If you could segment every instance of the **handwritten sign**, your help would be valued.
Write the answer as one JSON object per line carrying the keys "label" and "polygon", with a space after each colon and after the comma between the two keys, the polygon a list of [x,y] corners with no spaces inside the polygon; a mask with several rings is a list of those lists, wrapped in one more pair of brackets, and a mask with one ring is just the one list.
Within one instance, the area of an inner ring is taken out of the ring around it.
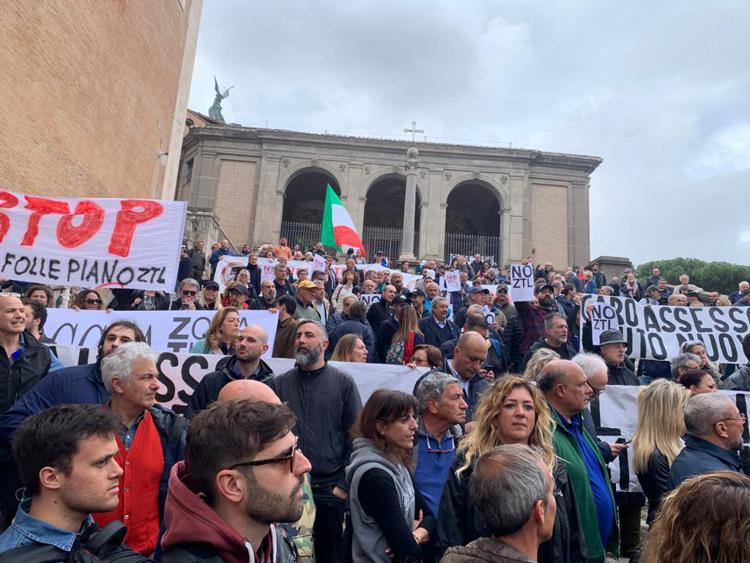
{"label": "handwritten sign", "polygon": [[599,346],[601,334],[605,331],[612,330],[618,330],[618,324],[616,311],[613,307],[604,303],[593,303],[591,313],[592,335],[592,343]]}
{"label": "handwritten sign", "polygon": [[534,297],[534,269],[531,263],[524,264],[520,263],[511,263],[511,282],[510,291],[511,297],[514,302],[529,301]]}
{"label": "handwritten sign", "polygon": [[445,283],[445,287],[448,292],[461,292],[460,272],[456,270],[452,270],[446,272],[444,276]]}
{"label": "handwritten sign", "polygon": [[183,201],[166,201],[139,199],[71,198],[53,198],[27,195],[0,190],[0,278],[67,286],[92,287],[122,287],[172,291],[175,286],[187,203]]}
{"label": "handwritten sign", "polygon": [[365,304],[368,309],[371,305],[380,301],[382,296],[379,294],[360,294],[359,297],[361,302]]}

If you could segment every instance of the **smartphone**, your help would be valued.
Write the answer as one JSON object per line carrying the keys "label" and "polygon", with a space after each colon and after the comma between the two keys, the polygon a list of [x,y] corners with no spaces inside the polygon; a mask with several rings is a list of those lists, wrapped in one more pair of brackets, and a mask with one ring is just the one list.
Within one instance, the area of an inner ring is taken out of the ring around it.
{"label": "smartphone", "polygon": [[628,445],[632,443],[632,439],[628,440],[627,440],[624,438],[620,437],[614,442],[618,444],[623,444]]}

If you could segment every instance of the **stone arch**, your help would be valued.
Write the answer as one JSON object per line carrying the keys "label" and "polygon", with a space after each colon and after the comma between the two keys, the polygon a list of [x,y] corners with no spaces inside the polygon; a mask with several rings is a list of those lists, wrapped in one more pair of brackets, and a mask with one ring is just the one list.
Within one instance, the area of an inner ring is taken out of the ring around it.
{"label": "stone arch", "polygon": [[341,189],[337,176],[325,166],[308,164],[298,167],[289,174],[284,184],[282,218],[280,235],[287,237],[290,246],[300,245],[304,251],[320,240],[322,220],[326,191],[328,183],[340,197]]}
{"label": "stone arch", "polygon": [[[382,251],[392,260],[396,260],[402,251],[404,201],[406,186],[406,174],[398,172],[389,172],[378,175],[367,187],[364,209],[363,230],[363,240],[369,257],[378,251]],[[422,198],[419,187],[417,184],[414,224],[415,235],[414,235],[415,252],[418,248]]]}
{"label": "stone arch", "polygon": [[452,254],[480,254],[484,256],[494,256],[497,263],[502,261],[501,226],[501,216],[504,198],[499,187],[480,177],[470,176],[458,179],[448,192],[445,203],[446,207],[445,226],[445,244],[444,248],[446,257]]}

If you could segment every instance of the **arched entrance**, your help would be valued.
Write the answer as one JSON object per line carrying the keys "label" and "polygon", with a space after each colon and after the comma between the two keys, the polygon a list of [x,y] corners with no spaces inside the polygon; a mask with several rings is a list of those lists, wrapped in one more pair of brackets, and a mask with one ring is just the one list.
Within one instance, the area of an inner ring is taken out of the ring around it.
{"label": "arched entrance", "polygon": [[[369,187],[365,204],[363,238],[368,258],[372,258],[377,251],[382,251],[392,262],[398,259],[401,252],[403,229],[403,213],[405,201],[406,178],[401,175],[392,175],[378,179]],[[414,225],[414,253],[418,255],[419,245],[419,237],[421,198],[417,189]]]}
{"label": "arched entrance", "polygon": [[499,198],[492,189],[480,182],[466,182],[455,187],[450,193],[447,200],[444,253],[448,259],[451,254],[494,256],[495,261],[501,263],[500,216],[501,207]]}
{"label": "arched entrance", "polygon": [[280,235],[287,237],[289,245],[293,248],[298,243],[304,251],[309,249],[320,240],[323,214],[327,185],[328,183],[340,197],[341,190],[334,178],[327,173],[318,169],[310,168],[296,174],[288,183],[285,190]]}

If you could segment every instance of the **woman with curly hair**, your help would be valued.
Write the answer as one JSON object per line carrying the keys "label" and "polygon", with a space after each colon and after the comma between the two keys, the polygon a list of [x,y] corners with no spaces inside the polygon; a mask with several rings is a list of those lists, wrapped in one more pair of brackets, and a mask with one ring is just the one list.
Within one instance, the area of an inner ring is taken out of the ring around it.
{"label": "woman with curly hair", "polygon": [[557,463],[552,438],[552,420],[547,402],[535,385],[516,376],[505,376],[484,393],[475,414],[473,427],[460,443],[441,497],[438,519],[438,545],[441,551],[453,546],[465,545],[477,538],[490,536],[490,531],[484,524],[469,495],[469,482],[475,462],[485,453],[497,446],[507,444],[525,444],[536,448],[555,477],[556,499],[558,504],[553,537],[540,546],[538,557],[540,563],[554,562],[571,563],[583,560],[584,540],[580,527],[572,487],[563,463]]}
{"label": "woman with curly hair", "polygon": [[670,466],[684,446],[682,437],[685,433],[684,408],[691,394],[684,386],[665,379],[657,379],[639,392],[637,399],[637,408],[638,416],[636,430],[633,438],[632,465],[648,501],[647,523],[651,524],[662,497],[667,492]]}
{"label": "woman with curly hair", "polygon": [[239,313],[237,309],[233,307],[225,307],[216,312],[203,339],[196,341],[190,349],[190,353],[205,354],[216,354],[227,355],[233,353],[233,348],[234,342],[239,333],[240,319]]}
{"label": "woman with curly hair", "polygon": [[663,499],[660,510],[652,525],[641,553],[641,563],[736,563],[750,561],[750,477],[740,473],[720,471],[704,474],[688,479]]}

